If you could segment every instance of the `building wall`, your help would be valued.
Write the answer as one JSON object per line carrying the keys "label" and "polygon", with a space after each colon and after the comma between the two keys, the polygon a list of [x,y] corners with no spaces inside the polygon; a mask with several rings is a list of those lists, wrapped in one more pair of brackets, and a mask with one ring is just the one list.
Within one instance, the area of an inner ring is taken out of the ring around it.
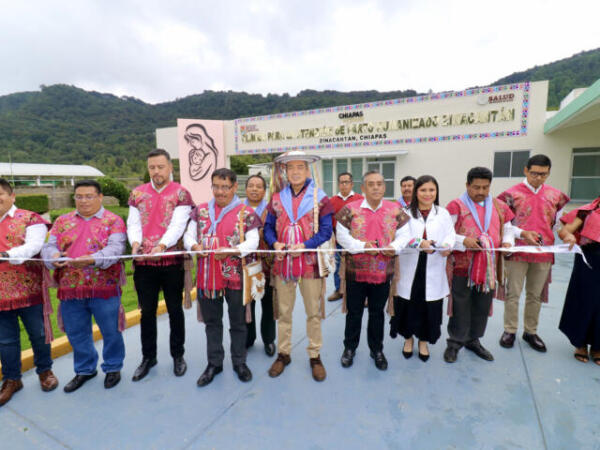
{"label": "building wall", "polygon": [[[529,151],[531,155],[542,153],[550,157],[553,163],[551,175],[547,182],[566,193],[570,193],[573,148],[600,147],[600,123],[596,122],[576,126],[545,135],[543,130],[546,119],[548,81],[529,83],[527,105],[518,98],[513,104],[519,113],[512,122],[481,124],[441,128],[434,130],[402,130],[401,138],[393,145],[374,145],[358,147],[343,147],[325,149],[318,145],[308,152],[335,158],[344,158],[359,151],[366,167],[366,158],[377,155],[381,156],[392,155],[396,163],[395,169],[394,192],[388,194],[397,198],[400,194],[400,179],[406,175],[419,176],[427,173],[437,178],[440,185],[440,200],[443,205],[464,192],[467,171],[474,166],[484,166],[493,170],[495,151]],[[283,119],[279,116],[224,122],[224,136],[227,159],[238,152],[254,152],[273,151],[273,145],[294,145],[301,146],[316,140],[293,140],[274,143],[257,142],[255,151],[250,145],[240,145],[239,136],[236,150],[235,132],[240,130],[240,124],[249,124],[260,131],[277,129],[286,130],[318,127],[320,123],[334,123],[338,108],[333,113],[320,111],[300,114]],[[361,108],[367,117],[373,113],[374,119],[357,119],[379,121],[387,110],[391,120],[406,117],[415,117],[446,114],[450,112],[489,110],[490,105],[482,105],[475,95],[455,96],[444,100],[404,101],[387,109],[378,105]],[[492,185],[492,194],[496,195],[523,179],[522,171],[510,177],[495,178]],[[420,140],[415,138],[432,135],[446,134],[477,133],[476,137],[454,140]],[[158,145],[169,149],[176,140],[176,127],[157,134]],[[520,129],[520,133],[502,137],[491,137],[489,133]],[[333,184],[332,190],[336,190],[336,165],[334,159]],[[521,113],[527,118],[526,131],[522,128]],[[500,108],[511,104],[498,104]],[[321,169],[320,177],[323,181],[323,173]]]}

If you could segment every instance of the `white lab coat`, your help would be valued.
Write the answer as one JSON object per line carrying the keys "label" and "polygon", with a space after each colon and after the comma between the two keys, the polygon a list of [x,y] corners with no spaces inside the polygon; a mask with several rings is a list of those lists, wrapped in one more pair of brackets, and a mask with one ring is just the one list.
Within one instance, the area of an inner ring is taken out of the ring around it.
{"label": "white lab coat", "polygon": [[[455,245],[456,236],[453,222],[449,213],[445,208],[434,205],[425,222],[420,213],[418,218],[414,218],[409,210],[410,221],[399,230],[401,234],[401,247],[406,249],[413,238],[423,238],[425,227],[427,230],[427,239],[435,241],[435,246],[440,247],[445,244],[451,248]],[[441,299],[449,295],[449,289],[446,271],[446,257],[442,257],[440,252],[436,251],[432,254],[428,254],[426,270],[426,301],[432,301]],[[400,278],[396,286],[397,295],[405,299],[410,299],[412,284],[416,271],[419,251],[406,251],[399,253],[400,273]]]}

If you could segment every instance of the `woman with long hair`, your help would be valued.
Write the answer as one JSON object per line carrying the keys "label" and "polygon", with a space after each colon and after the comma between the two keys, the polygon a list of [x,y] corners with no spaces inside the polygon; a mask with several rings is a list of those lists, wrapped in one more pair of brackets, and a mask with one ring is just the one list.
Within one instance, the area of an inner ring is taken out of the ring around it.
{"label": "woman with long hair", "polygon": [[446,272],[446,259],[454,245],[456,236],[452,220],[447,210],[439,205],[439,188],[436,179],[429,175],[423,175],[416,180],[409,209],[410,221],[401,230],[404,246],[415,250],[402,252],[399,256],[400,278],[397,282],[394,300],[394,316],[391,322],[391,337],[400,334],[405,338],[403,354],[408,360],[413,354],[414,336],[419,340],[418,347],[419,358],[424,362],[429,359],[428,343],[433,344],[439,339],[441,332],[443,300],[449,293],[449,289]]}

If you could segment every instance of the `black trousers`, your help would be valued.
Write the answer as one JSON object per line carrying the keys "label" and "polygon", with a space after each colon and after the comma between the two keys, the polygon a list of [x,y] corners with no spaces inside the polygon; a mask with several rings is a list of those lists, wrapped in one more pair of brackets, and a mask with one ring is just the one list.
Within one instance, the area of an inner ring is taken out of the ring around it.
{"label": "black trousers", "polygon": [[345,332],[344,347],[355,351],[359,344],[365,300],[368,298],[368,314],[367,337],[368,345],[371,351],[376,352],[382,351],[383,347],[384,325],[384,309],[389,293],[390,281],[378,284],[372,284],[364,282],[357,282],[347,278],[346,285],[346,294],[347,310]]}
{"label": "black trousers", "polygon": [[449,320],[448,329],[449,338],[447,341],[449,347],[460,348],[465,344],[483,337],[486,328],[494,292],[492,291],[486,293],[480,292],[474,288],[469,288],[467,284],[467,277],[459,276],[454,275],[452,282],[452,296],[453,300],[452,311],[452,315]]}
{"label": "black trousers", "polygon": [[207,358],[209,363],[215,366],[222,366],[224,358],[223,337],[223,309],[224,299],[227,301],[230,326],[230,336],[231,342],[230,349],[233,366],[245,363],[246,359],[246,343],[247,327],[245,321],[245,307],[243,304],[242,290],[225,289],[225,296],[214,299],[209,299],[205,297],[200,298],[200,305],[205,324],[205,329],[207,340]]}
{"label": "black trousers", "polygon": [[[263,298],[261,299],[262,313],[260,324],[261,337],[264,344],[269,344],[275,342],[276,332],[275,333],[276,324],[273,315],[273,289],[270,284],[270,280],[266,280],[265,291]],[[247,324],[247,332],[246,347],[249,347],[253,345],[256,339],[256,323],[255,306],[256,302],[252,300],[251,305],[252,321]]]}
{"label": "black trousers", "polygon": [[173,358],[183,356],[184,352],[185,332],[185,323],[182,305],[184,281],[184,270],[181,264],[166,266],[158,266],[136,265],[134,273],[134,282],[141,310],[141,332],[142,354],[145,359],[151,359],[156,358],[157,350],[157,325],[156,316],[159,292],[163,291],[169,317],[170,329],[170,353]]}

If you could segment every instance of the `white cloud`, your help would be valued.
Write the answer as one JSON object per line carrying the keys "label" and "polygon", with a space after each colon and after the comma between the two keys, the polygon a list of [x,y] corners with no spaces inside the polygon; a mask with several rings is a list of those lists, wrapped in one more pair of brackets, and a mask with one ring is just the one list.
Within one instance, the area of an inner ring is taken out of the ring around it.
{"label": "white cloud", "polygon": [[600,46],[596,24],[600,6],[597,1],[566,2],[537,0],[527,1],[507,0],[503,2],[459,1],[335,1],[298,0],[279,2],[266,0],[224,1],[211,3],[174,0],[167,2],[148,1],[10,2],[0,0],[0,59],[4,62],[0,75],[0,95],[18,91],[37,89],[40,84],[66,83],[122,95],[132,95],[151,102],[166,101],[203,91],[225,89],[263,93],[295,93],[303,89],[357,90],[361,89],[439,91],[488,84],[505,75],[569,56],[580,51]]}

